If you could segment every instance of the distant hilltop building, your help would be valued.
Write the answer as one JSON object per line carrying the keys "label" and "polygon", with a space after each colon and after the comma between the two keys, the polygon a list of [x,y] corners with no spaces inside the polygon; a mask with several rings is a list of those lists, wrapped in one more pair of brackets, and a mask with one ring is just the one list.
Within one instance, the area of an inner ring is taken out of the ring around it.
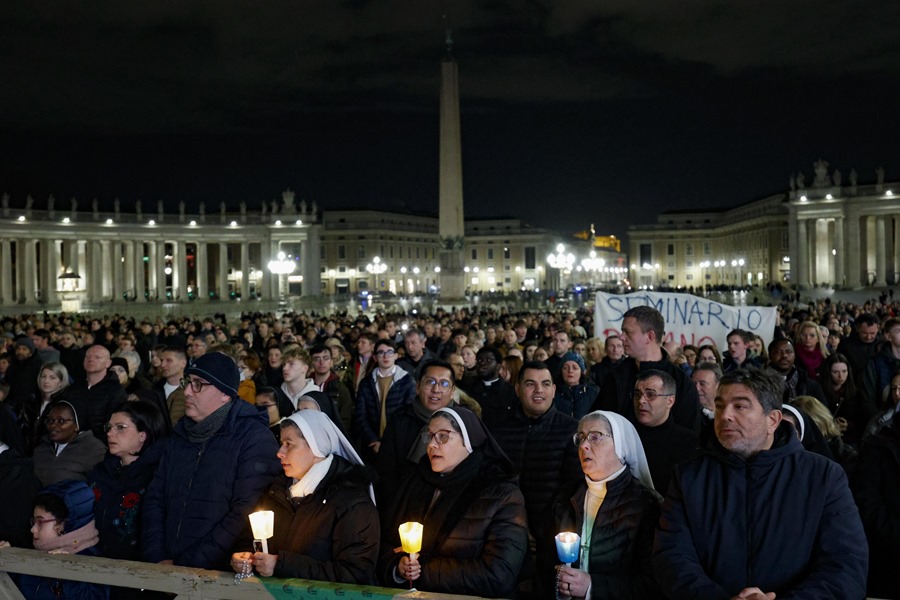
{"label": "distant hilltop building", "polygon": [[846,178],[825,160],[814,161],[811,178],[801,172],[789,176],[789,190],[732,208],[673,210],[660,213],[655,224],[632,226],[629,230],[629,254],[634,285],[664,285],[682,287],[769,285],[780,282],[803,287],[829,285],[845,288],[892,285],[900,283],[900,182],[886,183],[884,168],[874,170],[874,183],[860,183],[856,171],[852,169]]}

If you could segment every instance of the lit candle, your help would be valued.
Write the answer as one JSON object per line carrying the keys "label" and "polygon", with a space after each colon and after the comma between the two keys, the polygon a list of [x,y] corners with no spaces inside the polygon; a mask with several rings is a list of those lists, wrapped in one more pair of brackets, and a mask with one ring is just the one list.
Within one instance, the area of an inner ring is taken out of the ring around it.
{"label": "lit candle", "polygon": [[561,532],[555,536],[556,545],[559,559],[564,564],[574,563],[578,558],[580,539],[578,534],[571,532]]}
{"label": "lit candle", "polygon": [[267,540],[273,536],[274,524],[274,511],[257,511],[249,515],[254,539],[259,539],[262,543],[262,552],[268,555]]}
{"label": "lit candle", "polygon": [[399,532],[403,551],[409,553],[411,559],[415,560],[421,549],[423,530],[423,525],[417,522],[407,522],[399,525]]}

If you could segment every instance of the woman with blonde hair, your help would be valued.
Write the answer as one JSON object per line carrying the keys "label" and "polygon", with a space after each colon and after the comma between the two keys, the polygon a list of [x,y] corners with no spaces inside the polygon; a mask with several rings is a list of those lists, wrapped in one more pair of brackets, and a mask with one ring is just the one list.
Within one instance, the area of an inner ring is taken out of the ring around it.
{"label": "woman with blonde hair", "polygon": [[584,356],[588,372],[592,366],[599,363],[605,355],[604,343],[599,338],[592,337],[585,341],[586,355]]}
{"label": "woman with blonde hair", "polygon": [[820,368],[828,355],[826,341],[817,325],[811,321],[805,321],[798,328],[794,342],[796,358],[796,366],[805,370],[809,378],[817,380]]}

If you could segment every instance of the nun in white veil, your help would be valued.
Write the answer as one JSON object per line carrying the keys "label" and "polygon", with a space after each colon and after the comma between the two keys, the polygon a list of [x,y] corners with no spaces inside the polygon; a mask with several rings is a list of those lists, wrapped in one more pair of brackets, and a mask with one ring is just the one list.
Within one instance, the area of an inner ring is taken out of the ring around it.
{"label": "nun in white veil", "polygon": [[643,447],[634,426],[620,414],[604,411],[596,411],[583,416],[573,440],[578,449],[584,480],[572,496],[557,503],[554,510],[556,532],[568,531],[576,533],[581,537],[581,548],[576,566],[560,565],[556,567],[555,587],[559,597],[636,599],[661,597],[661,593],[653,577],[650,561],[654,531],[659,517],[661,499],[654,489]]}
{"label": "nun in white veil", "polygon": [[246,573],[251,570],[262,576],[298,578],[356,584],[374,584],[380,537],[379,516],[374,504],[370,478],[360,458],[347,439],[326,414],[312,410],[299,410],[281,421],[281,444],[278,454],[284,473],[275,481],[261,501],[258,510],[274,511],[274,536],[268,542],[269,553],[238,552],[233,555],[231,565],[237,573]]}

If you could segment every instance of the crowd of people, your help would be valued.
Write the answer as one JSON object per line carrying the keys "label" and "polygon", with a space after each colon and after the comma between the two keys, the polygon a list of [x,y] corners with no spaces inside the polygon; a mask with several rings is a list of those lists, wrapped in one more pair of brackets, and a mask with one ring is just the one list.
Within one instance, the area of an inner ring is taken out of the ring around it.
{"label": "crowd of people", "polygon": [[[506,598],[827,598],[900,597],[890,569],[900,542],[900,419],[893,419],[900,397],[900,306],[883,299],[860,305],[838,303],[782,304],[771,342],[738,328],[726,334],[727,347],[679,345],[666,336],[663,316],[652,307],[634,307],[624,314],[619,335],[593,338],[593,315],[587,310],[518,313],[476,308],[405,314],[245,314],[230,324],[223,316],[135,321],[127,316],[27,315],[0,321],[0,545],[210,569],[367,585],[414,586],[424,591]],[[133,590],[22,575],[16,581],[25,598],[129,598]],[[258,509],[274,512],[274,533],[264,550],[253,539],[247,516]],[[404,552],[398,526],[412,521],[424,525],[420,552]],[[578,558],[563,564],[555,539],[561,531],[579,535]]]}

